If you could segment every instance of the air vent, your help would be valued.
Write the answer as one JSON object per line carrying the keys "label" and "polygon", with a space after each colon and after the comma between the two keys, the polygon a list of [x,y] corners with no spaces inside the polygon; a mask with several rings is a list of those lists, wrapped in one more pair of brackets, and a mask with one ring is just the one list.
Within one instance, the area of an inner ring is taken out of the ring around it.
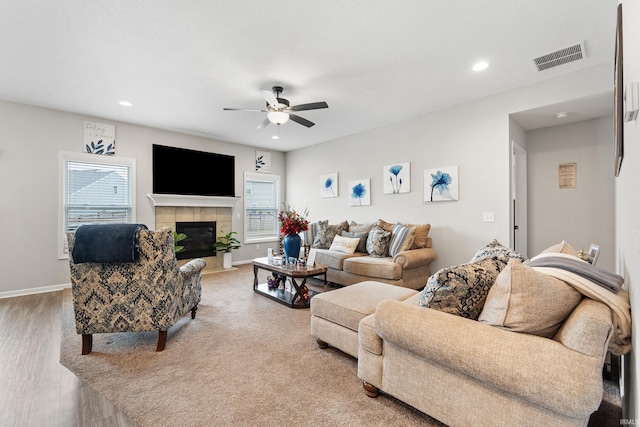
{"label": "air vent", "polygon": [[584,41],[577,44],[572,45],[556,51],[534,58],[533,61],[538,70],[541,71],[568,63],[586,58],[586,50],[585,50]]}

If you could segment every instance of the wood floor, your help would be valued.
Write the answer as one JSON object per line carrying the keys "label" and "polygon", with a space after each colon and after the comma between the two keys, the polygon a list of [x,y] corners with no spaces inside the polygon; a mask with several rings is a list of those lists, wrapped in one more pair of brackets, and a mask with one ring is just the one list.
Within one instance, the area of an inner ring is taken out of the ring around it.
{"label": "wood floor", "polygon": [[113,426],[124,427],[137,425],[101,395],[59,363],[61,324],[62,291],[11,298],[0,299],[0,327],[2,331],[0,342],[0,426],[61,426]]}

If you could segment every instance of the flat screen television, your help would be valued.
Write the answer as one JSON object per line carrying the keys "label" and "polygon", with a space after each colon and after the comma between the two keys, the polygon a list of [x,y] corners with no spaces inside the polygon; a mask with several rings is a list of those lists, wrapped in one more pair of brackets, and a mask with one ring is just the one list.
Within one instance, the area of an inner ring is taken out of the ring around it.
{"label": "flat screen television", "polygon": [[153,194],[166,194],[235,197],[235,156],[158,145],[154,144],[152,154]]}

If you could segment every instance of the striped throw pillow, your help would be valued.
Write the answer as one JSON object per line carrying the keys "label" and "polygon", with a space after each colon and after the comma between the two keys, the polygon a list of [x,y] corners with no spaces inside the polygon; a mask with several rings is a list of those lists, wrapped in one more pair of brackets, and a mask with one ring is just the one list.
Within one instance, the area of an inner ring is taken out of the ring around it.
{"label": "striped throw pillow", "polygon": [[393,228],[389,248],[389,255],[392,257],[396,256],[398,253],[403,251],[408,250],[412,247],[415,237],[416,231],[416,227],[414,226],[411,227],[400,224],[396,224]]}

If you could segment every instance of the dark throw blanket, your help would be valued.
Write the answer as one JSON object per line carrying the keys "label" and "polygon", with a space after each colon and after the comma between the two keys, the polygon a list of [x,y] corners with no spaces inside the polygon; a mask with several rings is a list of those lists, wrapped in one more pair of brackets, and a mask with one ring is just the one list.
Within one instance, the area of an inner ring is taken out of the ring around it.
{"label": "dark throw blanket", "polygon": [[93,224],[93,225],[81,225],[75,232],[72,254],[73,261],[77,264],[93,262],[94,263],[114,263],[133,262],[137,261],[138,255],[136,248],[139,230],[148,228],[142,224]]}
{"label": "dark throw blanket", "polygon": [[591,281],[600,286],[614,293],[619,291],[624,282],[624,278],[618,275],[578,259],[573,259],[557,256],[548,256],[541,258],[535,258],[530,261],[528,265],[532,267],[549,267],[562,269],[573,273]]}

